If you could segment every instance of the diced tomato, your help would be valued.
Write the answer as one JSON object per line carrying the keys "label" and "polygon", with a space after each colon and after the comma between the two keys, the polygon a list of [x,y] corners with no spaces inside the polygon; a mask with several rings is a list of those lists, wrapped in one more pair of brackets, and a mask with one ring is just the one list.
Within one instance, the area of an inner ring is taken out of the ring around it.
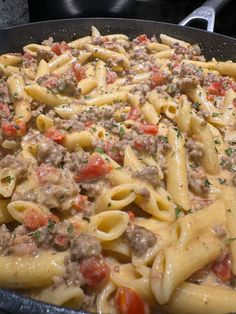
{"label": "diced tomato", "polygon": [[156,68],[153,68],[152,70],[151,77],[152,87],[154,88],[155,86],[159,86],[165,84],[167,79],[163,74],[160,69]]}
{"label": "diced tomato", "polygon": [[110,267],[108,266],[103,258],[94,256],[83,260],[80,265],[80,271],[84,278],[87,285],[94,289],[98,289],[103,287],[108,281],[110,276]]}
{"label": "diced tomato", "polygon": [[33,208],[30,208],[25,211],[23,220],[24,224],[28,229],[32,231],[35,230],[40,227],[47,225],[48,221],[48,216],[45,214],[44,214]]}
{"label": "diced tomato", "polygon": [[60,175],[60,170],[52,166],[42,163],[37,169],[36,171],[38,179],[40,184],[43,185],[51,181],[51,178],[54,179]]}
{"label": "diced tomato", "polygon": [[62,141],[65,137],[66,136],[59,131],[53,127],[49,127],[51,128],[47,129],[45,133],[43,134],[47,137],[58,143],[61,143]]}
{"label": "diced tomato", "polygon": [[127,212],[129,216],[130,221],[133,222],[135,218],[135,213],[134,215],[133,211],[127,211]]}
{"label": "diced tomato", "polygon": [[134,290],[130,288],[124,287],[120,287],[117,291],[115,297],[115,306],[119,312],[121,314],[145,314],[149,313],[148,307],[138,293]]}
{"label": "diced tomato", "polygon": [[138,126],[139,131],[142,133],[148,134],[151,135],[156,135],[158,133],[158,129],[156,125],[152,124],[147,124],[139,123]]}
{"label": "diced tomato", "polygon": [[139,139],[136,139],[134,142],[134,148],[137,150],[143,150],[144,146],[142,142],[139,141]]}
{"label": "diced tomato", "polygon": [[135,39],[137,40],[139,44],[147,44],[149,41],[150,43],[150,41],[147,36],[146,34],[142,34],[140,35]]}
{"label": "diced tomato", "polygon": [[107,71],[106,77],[106,81],[109,85],[110,84],[114,83],[117,78],[117,73],[113,71]]}
{"label": "diced tomato", "polygon": [[112,141],[105,141],[104,144],[104,150],[107,155],[118,163],[121,164],[123,161],[123,156],[120,150],[117,149],[112,146],[114,145]]}
{"label": "diced tomato", "polygon": [[226,91],[221,82],[213,82],[207,89],[209,94],[215,95],[218,96],[224,96]]}
{"label": "diced tomato", "polygon": [[78,81],[83,80],[81,79],[85,78],[86,74],[85,73],[85,68],[78,63],[76,61],[74,64],[73,62],[72,69],[72,70],[75,76]]}
{"label": "diced tomato", "polygon": [[222,281],[226,281],[231,279],[232,275],[231,268],[231,261],[228,254],[222,259],[222,260],[212,265],[212,270]]}
{"label": "diced tomato", "polygon": [[73,207],[79,211],[81,211],[85,209],[86,204],[88,200],[88,197],[85,195],[83,195],[79,194],[76,198],[76,199],[73,203]]}
{"label": "diced tomato", "polygon": [[102,177],[104,177],[111,169],[112,168],[110,164],[103,159],[99,154],[94,154],[90,156],[88,161],[86,165],[82,168],[79,175],[75,177],[75,181],[78,182],[84,181],[87,180],[93,180]]}
{"label": "diced tomato", "polygon": [[140,116],[141,113],[139,108],[137,107],[131,107],[129,114],[128,119],[134,120],[138,120]]}
{"label": "diced tomato", "polygon": [[66,42],[62,41],[63,42],[57,42],[52,45],[51,49],[56,55],[60,55],[65,51],[71,48],[69,46]]}
{"label": "diced tomato", "polygon": [[10,138],[16,138],[17,136],[21,136],[25,135],[26,131],[26,126],[25,122],[18,120],[20,121],[12,122],[8,122],[6,121],[2,122],[1,128],[3,135],[4,135]]}
{"label": "diced tomato", "polygon": [[9,118],[10,114],[10,111],[8,105],[6,103],[0,102],[0,117],[3,118]]}

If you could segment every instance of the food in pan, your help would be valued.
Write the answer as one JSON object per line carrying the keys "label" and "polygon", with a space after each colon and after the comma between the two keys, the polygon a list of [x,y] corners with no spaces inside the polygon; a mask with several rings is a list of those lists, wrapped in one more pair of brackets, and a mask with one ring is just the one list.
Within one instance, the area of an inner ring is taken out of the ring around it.
{"label": "food in pan", "polygon": [[199,46],[160,34],[160,41],[154,36],[140,35],[132,40],[123,34],[103,35],[93,26],[91,35],[68,42],[54,42],[51,37],[40,44],[33,43],[23,47],[23,53],[8,53],[0,56],[0,114],[1,118],[0,183],[0,286],[18,291],[35,299],[58,305],[102,313],[143,314],[152,313],[157,307],[165,313],[195,314],[236,312],[236,200],[236,63],[230,62],[206,61]]}

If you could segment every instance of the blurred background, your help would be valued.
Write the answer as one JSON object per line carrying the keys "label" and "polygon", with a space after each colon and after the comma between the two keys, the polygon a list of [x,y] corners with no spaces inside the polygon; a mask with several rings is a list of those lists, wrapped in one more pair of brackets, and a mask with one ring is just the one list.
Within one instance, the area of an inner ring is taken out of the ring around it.
{"label": "blurred background", "polygon": [[[31,22],[54,19],[95,16],[100,17],[104,16],[115,17],[122,17],[153,20],[174,23],[178,23],[192,11],[204,2],[199,0],[165,0],[0,0],[0,28]],[[236,37],[236,0],[231,0],[216,16],[215,32],[234,37]]]}

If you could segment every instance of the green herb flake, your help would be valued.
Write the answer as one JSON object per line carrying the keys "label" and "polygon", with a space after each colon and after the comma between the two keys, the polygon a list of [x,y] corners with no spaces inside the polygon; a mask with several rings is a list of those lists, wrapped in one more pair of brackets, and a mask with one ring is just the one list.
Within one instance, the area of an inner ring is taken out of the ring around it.
{"label": "green herb flake", "polygon": [[228,244],[233,241],[236,240],[236,237],[232,238],[229,238],[225,240],[226,244]]}
{"label": "green herb flake", "polygon": [[204,185],[206,187],[210,187],[212,185],[207,178],[206,180],[205,178]]}
{"label": "green herb flake", "polygon": [[49,220],[47,225],[47,229],[50,230],[51,230],[55,227],[55,223],[50,220]]}
{"label": "green herb flake", "polygon": [[226,149],[225,152],[227,156],[231,156],[231,154],[235,152],[235,149],[234,149],[230,147]]}
{"label": "green herb flake", "polygon": [[218,178],[219,183],[222,185],[226,183],[226,179]]}
{"label": "green herb flake", "polygon": [[213,112],[212,115],[212,117],[217,117],[221,115],[221,113]]}
{"label": "green herb flake", "polygon": [[84,216],[84,217],[81,218],[89,223],[90,223],[91,219],[88,217]]}
{"label": "green herb flake", "polygon": [[109,209],[111,207],[111,203],[109,203],[107,205]]}
{"label": "green herb flake", "polygon": [[220,140],[216,139],[215,138],[214,143],[217,145],[221,144]]}
{"label": "green herb flake", "polygon": [[182,137],[182,135],[180,131],[176,126],[174,129],[177,133],[176,137],[177,135],[177,139],[178,138]]}
{"label": "green herb flake", "polygon": [[227,209],[226,211],[231,213],[231,209]]}
{"label": "green herb flake", "polygon": [[121,137],[123,137],[125,133],[125,130],[122,126],[119,130],[119,133]]}
{"label": "green herb flake", "polygon": [[98,130],[94,127],[92,127],[92,131],[95,132]]}
{"label": "green herb flake", "polygon": [[61,161],[58,166],[59,168],[64,169],[65,162],[63,161]]}
{"label": "green herb flake", "polygon": [[193,213],[193,209],[190,208],[190,209],[186,211],[186,214],[190,214]]}
{"label": "green herb flake", "polygon": [[176,219],[178,219],[180,216],[180,212],[181,214],[182,207],[178,206],[175,208]]}
{"label": "green herb flake", "polygon": [[37,241],[40,241],[41,239],[41,232],[38,230],[36,231],[31,234],[33,238]]}
{"label": "green herb flake", "polygon": [[201,104],[197,102],[192,105],[192,106],[195,110],[199,110],[200,105]]}
{"label": "green herb flake", "polygon": [[102,148],[98,147],[97,148],[96,146],[95,151],[101,154],[104,154],[104,150]]}
{"label": "green herb flake", "polygon": [[69,224],[71,225],[67,227],[67,233],[71,233],[70,234],[73,232],[73,228],[74,228],[72,224]]}
{"label": "green herb flake", "polygon": [[161,142],[168,143],[168,139],[167,136],[158,136],[158,138]]}
{"label": "green herb flake", "polygon": [[8,176],[2,179],[2,181],[4,181],[8,183],[12,183],[11,182],[14,178],[15,177]]}
{"label": "green herb flake", "polygon": [[171,201],[171,197],[168,195],[167,197],[168,201]]}

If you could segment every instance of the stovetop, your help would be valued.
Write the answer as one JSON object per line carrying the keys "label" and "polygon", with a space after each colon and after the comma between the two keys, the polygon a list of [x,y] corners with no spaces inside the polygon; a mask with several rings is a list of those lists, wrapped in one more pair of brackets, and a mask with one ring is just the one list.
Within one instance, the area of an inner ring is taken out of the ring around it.
{"label": "stovetop", "polygon": [[[0,0],[0,28],[36,21],[46,20],[62,18],[96,16],[110,16],[134,18],[160,21],[174,23],[178,23],[192,11],[197,7],[201,5],[204,1],[200,0],[117,0],[42,0]],[[235,16],[236,8],[236,0],[231,0],[219,13],[216,17],[215,32],[221,33],[229,36],[236,37],[236,20]],[[111,12],[108,7],[112,2],[116,8]],[[89,8],[85,7],[90,3]]]}

